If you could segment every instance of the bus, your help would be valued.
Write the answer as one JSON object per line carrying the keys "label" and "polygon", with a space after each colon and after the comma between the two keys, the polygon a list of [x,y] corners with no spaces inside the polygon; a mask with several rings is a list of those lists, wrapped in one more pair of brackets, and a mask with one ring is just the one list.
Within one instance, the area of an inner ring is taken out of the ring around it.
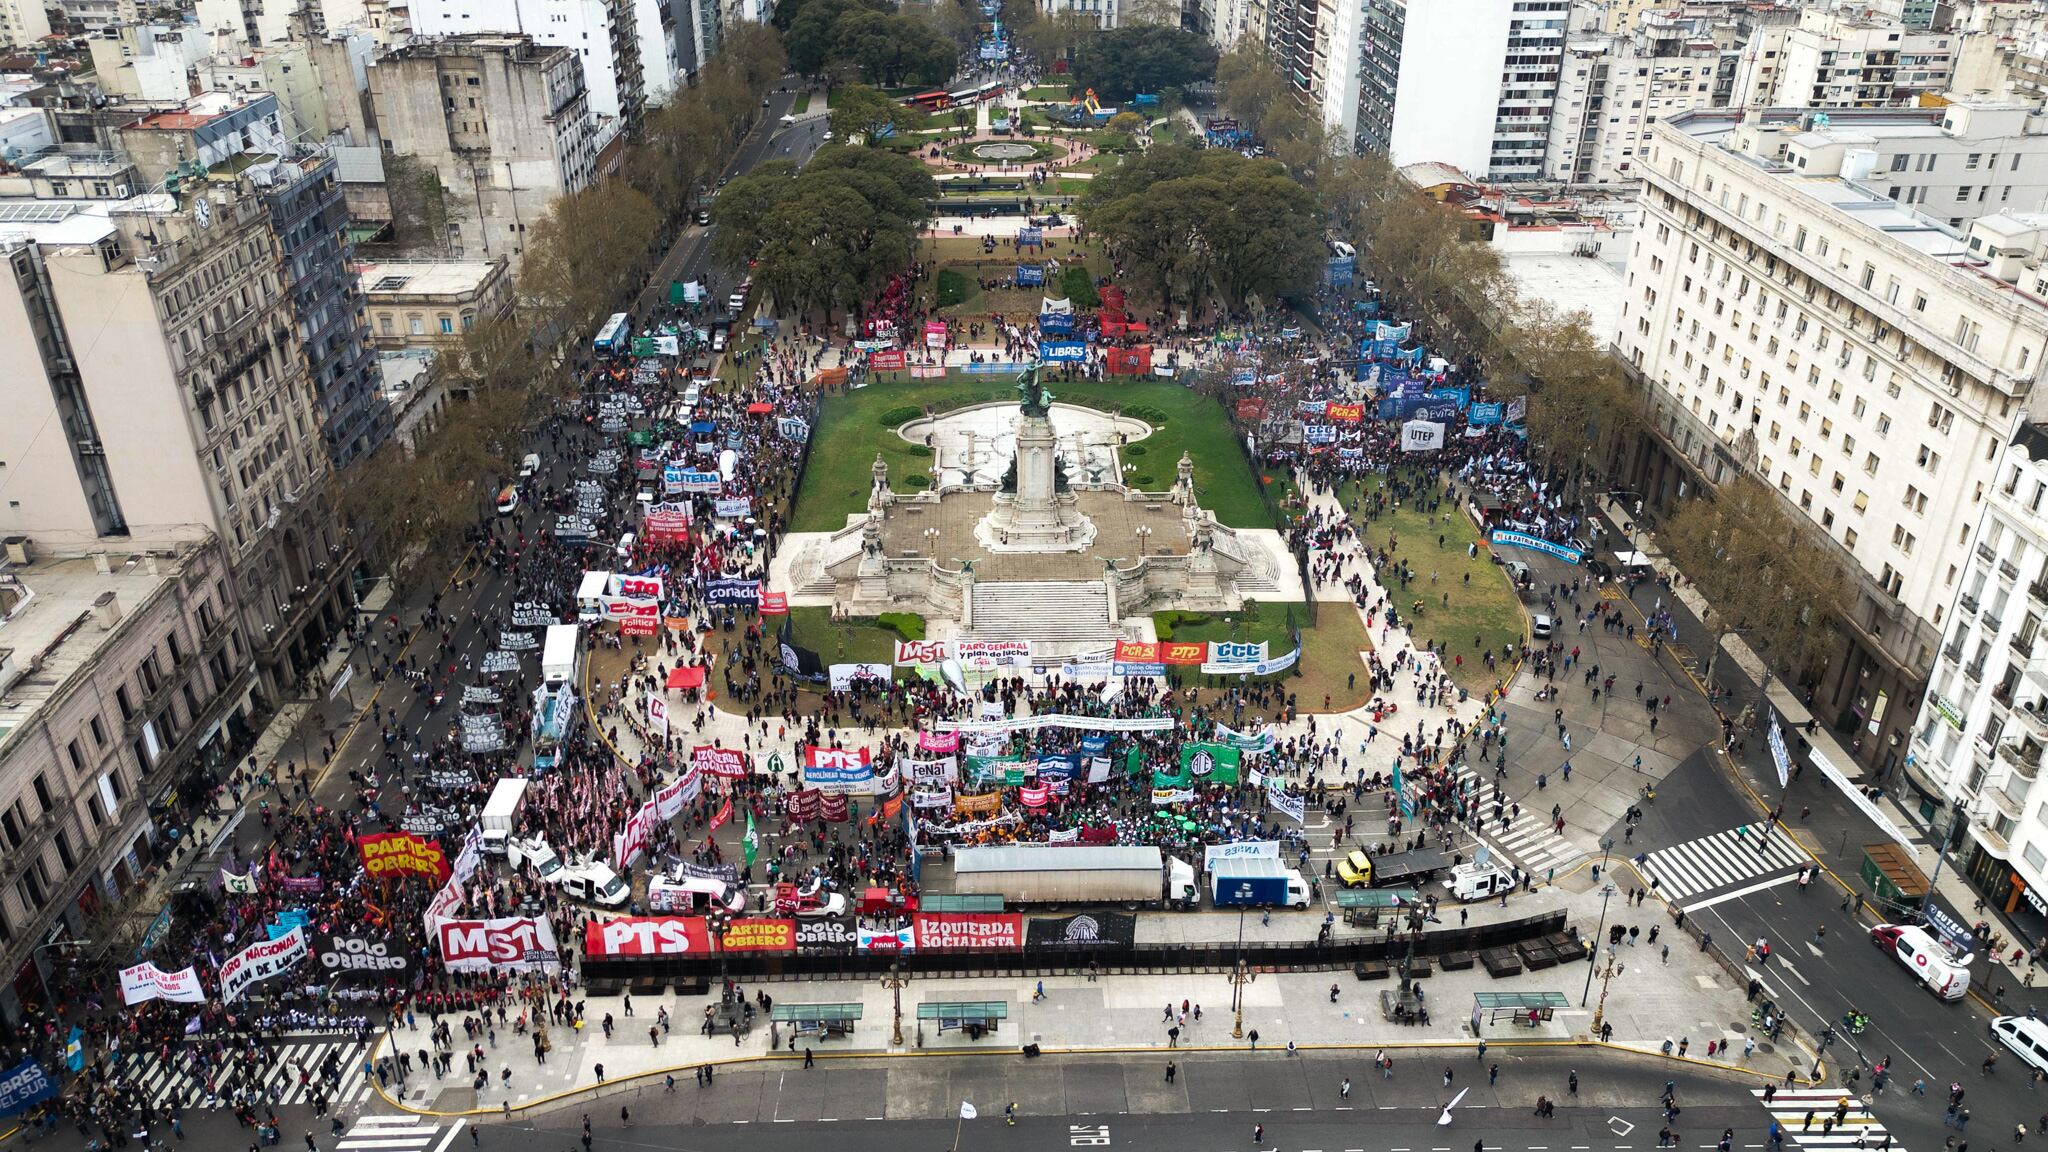
{"label": "bus", "polygon": [[952,99],[950,94],[942,90],[933,90],[911,97],[909,101],[911,105],[929,112],[943,110],[951,105]]}
{"label": "bus", "polygon": [[616,357],[624,355],[630,347],[630,328],[627,313],[612,314],[593,341],[594,351],[601,357]]}

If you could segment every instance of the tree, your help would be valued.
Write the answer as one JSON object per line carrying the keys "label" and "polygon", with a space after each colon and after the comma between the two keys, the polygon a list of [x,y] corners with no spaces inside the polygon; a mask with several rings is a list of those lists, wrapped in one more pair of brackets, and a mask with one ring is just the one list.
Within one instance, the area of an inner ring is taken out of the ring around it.
{"label": "tree", "polygon": [[1013,40],[1042,62],[1070,59],[1072,52],[1079,43],[1100,31],[1100,19],[1091,15],[1065,6],[1052,13],[1038,13],[1034,4],[1017,6],[1020,12],[1029,13],[1029,18],[1016,21],[1005,20],[1006,27],[1010,28]]}
{"label": "tree", "polygon": [[854,65],[870,82],[892,87],[907,81],[915,84],[938,85],[952,78],[960,56],[955,46],[928,23],[913,16],[866,11],[846,13],[835,26],[834,60]]}
{"label": "tree", "polygon": [[1511,318],[1499,326],[1500,348],[1490,359],[1518,368],[1530,398],[1527,425],[1531,443],[1547,464],[1568,470],[1574,478],[1600,469],[1611,456],[1611,446],[1632,440],[1641,427],[1641,408],[1603,342],[1592,330],[1590,317],[1583,309],[1567,313],[1544,301],[1524,301],[1513,304]]}
{"label": "tree", "polygon": [[801,312],[832,311],[864,299],[909,265],[936,189],[927,169],[914,158],[892,151],[839,144],[820,150],[794,180],[788,164],[765,165],[722,190],[712,210],[720,226],[713,240],[713,255],[728,263],[754,259],[754,282],[781,304]]}
{"label": "tree", "polygon": [[1093,89],[1105,101],[1125,102],[1138,92],[1155,93],[1215,78],[1218,51],[1204,37],[1175,27],[1136,25],[1104,31],[1081,42],[1076,48],[1073,72],[1076,85]]}
{"label": "tree", "polygon": [[837,42],[837,25],[841,18],[856,11],[888,12],[893,8],[884,0],[805,0],[801,9],[790,23],[784,36],[784,45],[790,67],[802,75],[819,75],[833,56]]}
{"label": "tree", "polygon": [[1133,111],[1124,110],[1112,116],[1104,126],[1105,131],[1130,137],[1143,133],[1146,127],[1145,119]]}
{"label": "tree", "polygon": [[530,229],[518,284],[520,309],[535,322],[551,322],[574,338],[586,339],[620,300],[628,298],[642,282],[649,262],[649,243],[661,226],[661,218],[647,197],[623,181],[604,181],[556,200]]}
{"label": "tree", "polygon": [[1275,57],[1262,42],[1246,37],[1218,59],[1215,72],[1221,109],[1256,132],[1269,111],[1281,102],[1293,102],[1292,87]]}
{"label": "tree", "polygon": [[842,87],[835,92],[835,104],[830,114],[830,123],[834,134],[848,142],[863,141],[870,145],[877,145],[888,136],[920,126],[921,118],[900,102],[867,85],[854,84]]}
{"label": "tree", "polygon": [[1709,624],[1717,630],[1716,649],[1732,634],[1742,633],[1774,672],[1794,680],[1824,663],[1840,644],[1837,620],[1853,600],[1853,585],[1837,550],[1810,522],[1792,512],[1778,494],[1746,474],[1710,493],[1680,504],[1661,530],[1660,540],[1669,555],[1712,605]]}

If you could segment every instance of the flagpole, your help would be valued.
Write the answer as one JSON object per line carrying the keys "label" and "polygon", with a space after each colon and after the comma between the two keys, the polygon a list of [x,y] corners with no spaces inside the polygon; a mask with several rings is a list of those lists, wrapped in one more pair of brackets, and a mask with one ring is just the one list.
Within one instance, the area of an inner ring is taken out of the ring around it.
{"label": "flagpole", "polygon": [[956,1110],[956,1133],[949,1152],[958,1152],[959,1148],[961,1131],[964,1124],[964,1111]]}

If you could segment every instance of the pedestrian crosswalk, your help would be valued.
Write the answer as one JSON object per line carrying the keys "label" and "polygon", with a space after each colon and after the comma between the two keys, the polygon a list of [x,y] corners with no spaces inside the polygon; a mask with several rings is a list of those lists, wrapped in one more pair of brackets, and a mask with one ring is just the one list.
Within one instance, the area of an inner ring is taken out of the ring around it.
{"label": "pedestrian crosswalk", "polygon": [[1808,1090],[1782,1090],[1766,1101],[1766,1090],[1754,1089],[1751,1093],[1765,1104],[1766,1109],[1779,1126],[1785,1142],[1807,1148],[1828,1149],[1866,1149],[1872,1152],[1903,1152],[1903,1148],[1855,1095],[1846,1090],[1821,1088]]}
{"label": "pedestrian crosswalk", "polygon": [[1637,861],[1642,875],[1663,898],[1689,911],[1708,904],[1707,896],[1740,894],[1724,892],[1750,881],[1753,887],[1765,887],[1787,880],[1810,860],[1791,840],[1787,829],[1751,823],[1654,851]]}
{"label": "pedestrian crosswalk", "polygon": [[442,1152],[466,1124],[460,1119],[445,1127],[419,1116],[405,1115],[365,1115],[349,1128],[335,1146],[338,1152],[430,1152]]}
{"label": "pedestrian crosswalk", "polygon": [[252,1059],[237,1048],[216,1062],[209,1048],[194,1044],[175,1050],[168,1064],[153,1051],[131,1055],[117,1075],[138,1088],[153,1106],[193,1106],[226,1101],[238,1091],[253,1087],[256,1102],[272,1106],[309,1105],[323,1095],[330,1108],[360,1103],[371,1097],[372,1087],[362,1068],[373,1041],[330,1036],[286,1037],[263,1046],[266,1059]]}
{"label": "pedestrian crosswalk", "polygon": [[[1524,870],[1541,880],[1553,870],[1562,873],[1585,856],[1579,847],[1555,831],[1547,816],[1547,811],[1523,810],[1517,814],[1511,808],[1502,813],[1509,818],[1505,827],[1497,818],[1483,821],[1482,838]],[[1462,785],[1470,796],[1482,798],[1482,815],[1490,815],[1493,806],[1483,798],[1491,796],[1492,778],[1490,771],[1485,776],[1468,764],[1461,763],[1456,769]]]}

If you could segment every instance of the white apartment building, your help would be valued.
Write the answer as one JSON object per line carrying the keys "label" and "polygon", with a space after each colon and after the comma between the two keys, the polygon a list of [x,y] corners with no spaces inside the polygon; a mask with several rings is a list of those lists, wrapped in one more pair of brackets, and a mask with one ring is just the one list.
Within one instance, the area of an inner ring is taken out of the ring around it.
{"label": "white apartment building", "polygon": [[227,35],[246,47],[289,41],[301,17],[313,36],[350,26],[366,24],[368,16],[365,0],[194,0],[193,9],[200,29],[210,36]]}
{"label": "white apartment building", "polygon": [[1557,95],[1550,123],[1544,170],[1546,178],[1573,183],[1611,183],[1635,179],[1633,169],[1650,129],[1658,120],[1684,110],[1727,105],[1737,54],[1720,48],[1709,35],[1705,20],[1652,12],[1639,15],[1633,34],[1577,37],[1567,44],[1560,68]]}
{"label": "white apartment building", "polygon": [[1893,20],[1816,6],[1802,9],[1797,24],[1757,25],[1744,45],[1734,82],[1734,103],[1746,107],[1870,108],[1903,105],[1950,88],[1959,37],[1952,33],[1909,27]]}
{"label": "white apartment building", "polygon": [[[1906,773],[1918,817],[1951,844],[1956,865],[1975,887],[2037,938],[2048,932],[2048,801],[2032,794],[2048,741],[2048,587],[2048,430],[2031,421],[2020,423],[2002,452],[1997,479],[1978,513],[1936,664],[1913,731]],[[2039,281],[2043,220],[2035,218],[2033,239],[2013,250],[2036,265],[2027,278]],[[1980,222],[1971,237],[1999,218]]]}
{"label": "white apartment building", "polygon": [[154,23],[121,26],[94,37],[87,43],[94,66],[94,81],[108,97],[149,101],[181,101],[191,95],[192,69],[210,55],[210,36],[195,26]]}
{"label": "white apartment building", "polygon": [[591,112],[577,55],[569,49],[540,47],[524,36],[479,35],[415,41],[381,58],[368,71],[370,97],[385,153],[411,157],[438,175],[448,236],[442,254],[478,260],[505,257],[517,267],[528,227],[539,220],[556,197],[588,187],[594,178],[599,124]]}
{"label": "white apartment building", "polygon": [[1440,161],[1475,176],[1503,182],[1542,176],[1567,27],[1568,0],[1463,0],[1455,4],[1378,0],[1326,6],[1295,0],[1268,10],[1268,41],[1303,96],[1320,109],[1327,126],[1353,140],[1357,149],[1386,152],[1397,165]]}
{"label": "white apartment building", "polygon": [[107,946],[108,914],[136,889],[146,870],[190,846],[168,838],[159,823],[167,795],[205,796],[207,783],[252,739],[250,640],[237,621],[220,541],[202,533],[183,545],[140,551],[117,544],[77,556],[46,555],[22,538],[9,538],[0,554],[0,846],[0,1012],[17,1025],[30,1003],[52,1008],[73,962],[89,968]]}
{"label": "white apartment building", "polygon": [[[672,7],[682,0],[457,0],[409,0],[412,36],[426,38],[487,33],[524,34],[538,46],[567,48],[581,64],[591,110],[599,117],[616,120],[648,98],[664,97],[680,79]],[[629,59],[614,53],[614,43],[621,38],[634,49]]]}
{"label": "white apartment building", "polygon": [[1828,165],[1833,142],[1808,132],[1810,111],[1695,112],[1659,123],[1642,173],[1644,215],[1631,250],[1618,349],[1648,390],[1650,434],[1626,471],[1651,504],[1665,507],[1689,489],[1748,473],[1771,487],[1833,543],[1857,583],[1855,602],[1841,622],[1849,640],[1810,689],[1812,714],[1837,728],[1862,760],[1886,770],[1900,765],[1961,573],[1961,561],[2013,422],[2038,382],[2048,338],[2048,307],[1993,276],[1958,233]]}
{"label": "white apartment building", "polygon": [[[1084,17],[1088,25],[1106,29],[1117,27],[1119,7],[1116,0],[1038,0],[1038,10],[1041,16],[1049,18],[1071,13]],[[1223,43],[1220,32],[1214,31],[1220,18],[1219,12],[1206,21],[1210,28],[1212,37]],[[1236,7],[1241,11],[1243,0],[1238,0]],[[1203,5],[1206,14],[1207,5]]]}
{"label": "white apartment building", "polygon": [[46,11],[40,0],[0,0],[0,47],[17,48],[32,47],[51,33]]}

